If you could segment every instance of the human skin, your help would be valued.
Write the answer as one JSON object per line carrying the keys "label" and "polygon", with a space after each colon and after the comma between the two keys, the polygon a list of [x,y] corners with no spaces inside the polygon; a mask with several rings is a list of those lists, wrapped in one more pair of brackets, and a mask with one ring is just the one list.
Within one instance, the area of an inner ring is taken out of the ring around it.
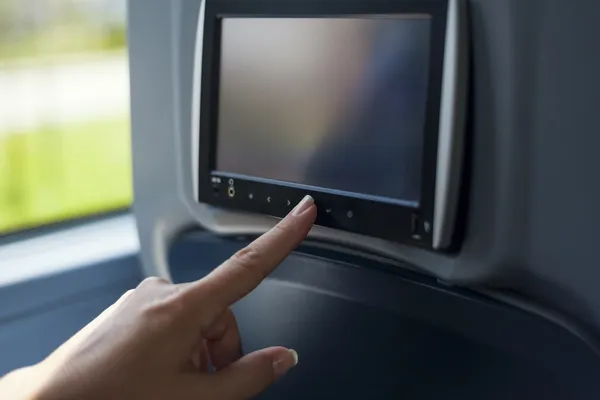
{"label": "human skin", "polygon": [[298,356],[295,351],[282,347],[272,347],[243,355],[240,336],[234,315],[229,307],[255,289],[304,239],[314,223],[317,211],[313,199],[308,196],[272,229],[238,252],[201,280],[182,284],[174,284],[159,278],[147,278],[136,288],[126,293],[116,302],[39,364],[14,371],[0,380],[0,398],[52,400],[87,399],[243,399],[255,397],[297,364]]}

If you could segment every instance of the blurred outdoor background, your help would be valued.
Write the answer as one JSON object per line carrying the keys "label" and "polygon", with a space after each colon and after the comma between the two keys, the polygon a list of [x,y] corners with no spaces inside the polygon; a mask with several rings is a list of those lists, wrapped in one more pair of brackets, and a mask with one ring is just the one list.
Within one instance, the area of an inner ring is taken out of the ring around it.
{"label": "blurred outdoor background", "polygon": [[129,89],[126,44],[126,0],[0,0],[0,235],[13,231],[130,206],[132,199],[129,118]]}

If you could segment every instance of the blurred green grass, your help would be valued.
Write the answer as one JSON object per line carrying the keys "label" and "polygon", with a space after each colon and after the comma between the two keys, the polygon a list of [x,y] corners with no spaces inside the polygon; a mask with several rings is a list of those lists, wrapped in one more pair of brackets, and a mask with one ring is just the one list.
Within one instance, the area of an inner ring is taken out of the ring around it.
{"label": "blurred green grass", "polygon": [[119,50],[126,49],[126,26],[113,26],[100,31],[94,30],[85,26],[59,25],[50,28],[45,32],[32,32],[15,40],[9,40],[11,36],[6,36],[4,39],[0,38],[0,61],[15,60],[26,58],[58,57],[73,54]]}
{"label": "blurred green grass", "polygon": [[129,206],[133,197],[132,191],[130,128],[128,118],[71,124],[66,126],[47,126],[31,132],[18,132],[0,137],[0,234],[8,232]]}

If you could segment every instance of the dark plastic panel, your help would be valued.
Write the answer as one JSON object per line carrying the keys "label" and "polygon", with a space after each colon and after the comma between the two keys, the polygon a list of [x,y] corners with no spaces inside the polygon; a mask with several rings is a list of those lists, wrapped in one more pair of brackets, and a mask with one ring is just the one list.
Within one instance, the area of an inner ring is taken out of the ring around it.
{"label": "dark plastic panel", "polygon": [[[600,357],[582,341],[562,328],[542,318],[491,300],[472,292],[441,285],[431,278],[390,267],[385,261],[357,257],[339,256],[344,262],[328,259],[333,254],[310,242],[286,260],[275,273],[254,292],[234,307],[247,351],[271,345],[282,345],[296,348],[300,355],[299,367],[263,397],[270,399],[438,398],[442,396],[464,399],[576,399],[594,398],[600,391]],[[179,282],[199,279],[245,244],[244,240],[221,239],[205,233],[190,233],[174,243],[169,256],[173,279]]]}

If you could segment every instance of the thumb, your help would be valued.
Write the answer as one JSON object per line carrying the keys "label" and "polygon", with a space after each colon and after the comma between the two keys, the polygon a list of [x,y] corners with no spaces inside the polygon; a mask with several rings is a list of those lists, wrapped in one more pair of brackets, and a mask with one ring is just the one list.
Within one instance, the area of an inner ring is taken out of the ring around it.
{"label": "thumb", "polygon": [[255,397],[267,388],[298,363],[298,356],[296,351],[281,347],[272,347],[248,354],[226,368],[212,375],[210,385],[211,398],[226,399],[245,399]]}

